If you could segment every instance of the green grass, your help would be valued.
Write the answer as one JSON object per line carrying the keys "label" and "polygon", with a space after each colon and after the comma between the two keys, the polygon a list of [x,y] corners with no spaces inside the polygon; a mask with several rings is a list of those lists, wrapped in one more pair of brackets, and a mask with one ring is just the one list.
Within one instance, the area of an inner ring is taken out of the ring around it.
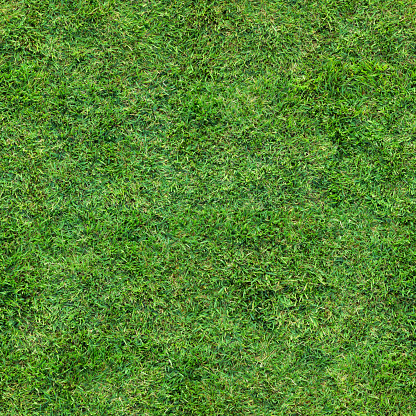
{"label": "green grass", "polygon": [[0,1],[0,415],[416,415],[416,8],[413,0],[276,0],[272,1],[234,0],[63,1],[53,0]]}

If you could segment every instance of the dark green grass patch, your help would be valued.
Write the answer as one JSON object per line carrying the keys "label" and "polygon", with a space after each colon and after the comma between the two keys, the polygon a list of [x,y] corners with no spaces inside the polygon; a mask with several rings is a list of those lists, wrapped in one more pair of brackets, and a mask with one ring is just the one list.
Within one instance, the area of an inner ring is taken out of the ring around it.
{"label": "dark green grass patch", "polygon": [[415,235],[416,135],[415,7],[411,1],[147,1],[59,1],[0,1],[0,413],[6,415],[414,415],[416,407],[416,239]]}

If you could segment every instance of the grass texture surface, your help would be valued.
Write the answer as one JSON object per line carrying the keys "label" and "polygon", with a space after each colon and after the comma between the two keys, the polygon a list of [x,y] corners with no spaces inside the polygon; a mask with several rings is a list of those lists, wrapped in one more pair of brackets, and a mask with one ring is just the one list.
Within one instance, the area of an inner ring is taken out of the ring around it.
{"label": "grass texture surface", "polygon": [[413,0],[329,0],[305,1],[185,0],[110,1],[0,0],[0,415],[70,415],[288,415],[416,415],[416,8]]}

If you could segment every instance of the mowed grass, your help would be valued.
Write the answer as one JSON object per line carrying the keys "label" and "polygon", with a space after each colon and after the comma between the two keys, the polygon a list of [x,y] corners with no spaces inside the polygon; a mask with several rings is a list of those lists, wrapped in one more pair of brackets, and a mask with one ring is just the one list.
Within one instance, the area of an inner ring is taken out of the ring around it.
{"label": "mowed grass", "polygon": [[0,415],[416,415],[416,97],[416,8],[413,0],[273,0],[187,0],[110,1],[0,0]]}

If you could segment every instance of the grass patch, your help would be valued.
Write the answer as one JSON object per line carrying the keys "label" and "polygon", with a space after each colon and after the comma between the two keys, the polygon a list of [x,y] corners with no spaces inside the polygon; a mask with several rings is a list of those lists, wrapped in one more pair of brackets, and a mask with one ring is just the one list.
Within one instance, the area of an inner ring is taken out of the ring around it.
{"label": "grass patch", "polygon": [[0,361],[0,412],[5,415],[168,415],[324,415],[414,415],[415,407],[416,248],[415,221],[416,170],[415,95],[416,9],[411,1],[166,1],[0,1]]}

